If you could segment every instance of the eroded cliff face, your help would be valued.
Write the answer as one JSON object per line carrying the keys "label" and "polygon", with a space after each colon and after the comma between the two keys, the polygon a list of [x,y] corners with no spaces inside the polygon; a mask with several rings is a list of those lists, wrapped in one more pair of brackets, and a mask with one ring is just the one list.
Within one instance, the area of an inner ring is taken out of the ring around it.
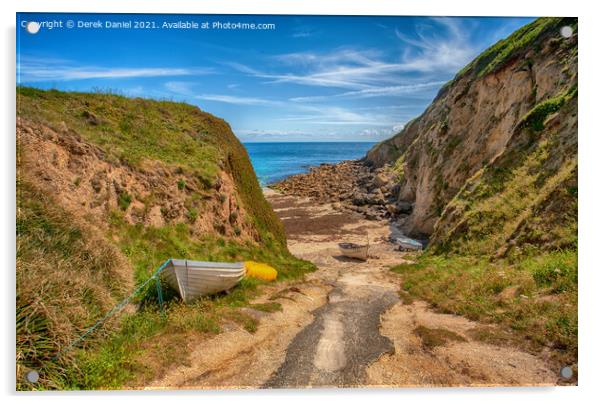
{"label": "eroded cliff face", "polygon": [[20,173],[22,178],[33,183],[53,196],[55,202],[83,220],[90,222],[106,231],[110,223],[109,218],[113,212],[121,212],[127,224],[160,227],[171,224],[186,224],[194,236],[213,235],[245,240],[258,239],[257,232],[240,201],[231,174],[220,170],[212,187],[202,187],[192,173],[156,160],[146,161],[138,168],[110,160],[101,148],[88,142],[66,126],[56,130],[46,125],[33,122],[27,119],[17,118],[17,128],[21,157]]}
{"label": "eroded cliff face", "polygon": [[[508,176],[501,179],[500,191],[521,173],[520,168],[531,170],[546,170],[550,179],[565,169],[576,174],[577,108],[576,96],[577,76],[577,34],[576,19],[564,18],[541,18],[526,26],[484,52],[447,84],[421,116],[409,123],[400,133],[376,146],[366,155],[366,162],[377,167],[389,165],[398,175],[400,186],[397,200],[412,203],[414,208],[410,215],[401,217],[402,228],[410,234],[435,234],[432,241],[441,243],[453,234],[457,237],[463,233],[459,225],[466,208],[448,206],[455,197],[466,196],[467,190],[500,170],[509,171]],[[524,168],[524,155],[535,151],[549,154]],[[551,190],[543,191],[547,182],[540,178],[533,192],[550,196],[555,193]],[[559,33],[562,26],[571,26],[575,33],[566,39]],[[521,203],[523,216],[525,209],[545,209],[543,199],[536,208],[529,203]],[[548,197],[548,207],[555,204]],[[466,205],[472,206],[474,201],[467,201]]]}

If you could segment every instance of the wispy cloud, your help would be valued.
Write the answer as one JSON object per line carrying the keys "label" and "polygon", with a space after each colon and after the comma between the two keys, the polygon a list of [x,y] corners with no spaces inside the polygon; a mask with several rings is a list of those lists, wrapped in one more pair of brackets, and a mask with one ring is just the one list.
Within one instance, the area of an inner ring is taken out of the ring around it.
{"label": "wispy cloud", "polygon": [[398,85],[405,75],[417,74],[428,75],[452,74],[467,63],[477,53],[477,49],[470,41],[459,20],[451,18],[431,18],[428,24],[422,24],[416,28],[416,34],[410,37],[395,29],[396,36],[402,41],[403,50],[396,58],[386,57],[380,51],[373,49],[361,49],[341,48],[322,53],[310,52],[297,52],[271,56],[273,69],[262,71],[237,63],[228,63],[229,66],[240,72],[250,76],[266,79],[265,84],[288,84],[345,89],[349,92],[337,95],[344,97],[372,97],[384,95],[397,95],[441,85],[445,81],[437,80],[420,84],[406,85]]}
{"label": "wispy cloud", "polygon": [[282,105],[281,101],[278,101],[254,97],[236,96],[221,94],[204,94],[193,97],[196,99],[219,102],[231,104],[244,105],[264,105],[269,106],[278,105]]}
{"label": "wispy cloud", "polygon": [[305,124],[320,125],[363,125],[386,126],[391,125],[390,117],[382,114],[367,113],[336,106],[327,106],[323,105],[319,106],[301,105],[295,107],[302,113],[295,115],[289,115],[277,119],[278,121],[297,122],[301,122]]}
{"label": "wispy cloud", "polygon": [[325,95],[317,96],[293,97],[288,100],[298,102],[325,100],[335,98],[365,98],[391,96],[405,95],[422,91],[426,89],[437,88],[444,84],[446,81],[436,81],[432,82],[422,83],[408,85],[373,87],[355,91],[350,91],[332,95],[324,96]]}
{"label": "wispy cloud", "polygon": [[318,132],[298,129],[286,130],[246,129],[234,129],[234,133],[246,142],[263,142],[276,141],[280,142],[285,141],[294,142],[301,141],[305,142],[312,141],[380,141],[390,137],[403,128],[404,124],[396,124],[392,126],[378,128],[358,129],[351,129],[347,128],[327,130]]}
{"label": "wispy cloud", "polygon": [[396,29],[395,32],[398,38],[407,45],[402,64],[409,70],[424,72],[438,71],[455,72],[469,62],[478,53],[478,48],[471,44],[467,29],[461,25],[460,19],[451,17],[432,17],[426,23],[417,26],[415,36],[411,38]]}
{"label": "wispy cloud", "polygon": [[67,81],[91,79],[109,79],[130,78],[183,76],[207,74],[213,73],[213,69],[201,68],[146,67],[118,67],[86,66],[78,65],[69,61],[54,59],[48,59],[28,57],[21,57],[18,62],[17,67],[17,72],[20,82],[63,81]]}
{"label": "wispy cloud", "polygon": [[193,95],[194,93],[193,88],[196,83],[185,81],[169,81],[164,84],[164,87],[169,91],[181,95]]}

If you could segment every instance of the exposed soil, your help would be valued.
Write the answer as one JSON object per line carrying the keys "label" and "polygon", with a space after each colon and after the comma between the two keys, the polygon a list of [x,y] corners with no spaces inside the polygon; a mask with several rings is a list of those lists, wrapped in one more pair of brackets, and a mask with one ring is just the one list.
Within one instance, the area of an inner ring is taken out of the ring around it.
{"label": "exposed soil", "polygon": [[195,235],[217,234],[243,240],[253,239],[255,231],[247,223],[247,213],[235,198],[227,196],[236,194],[234,180],[227,174],[221,171],[218,181],[210,188],[205,187],[193,176],[176,167],[170,167],[158,161],[149,161],[137,168],[110,160],[102,149],[86,141],[77,133],[66,127],[56,129],[18,117],[17,128],[22,166],[19,173],[55,197],[61,206],[101,228],[106,227],[107,217],[112,211],[121,211],[128,223],[159,227],[168,224],[187,223]]}
{"label": "exposed soil", "polygon": [[[259,325],[256,333],[250,333],[241,328],[234,328],[207,340],[191,352],[188,364],[169,371],[163,378],[152,383],[148,388],[252,388],[340,386],[442,386],[555,385],[558,376],[539,358],[511,347],[488,344],[474,337],[483,326],[459,316],[435,313],[423,302],[399,297],[400,277],[388,268],[403,261],[404,253],[398,251],[387,241],[393,230],[387,221],[369,221],[361,217],[336,213],[329,204],[313,205],[307,203],[308,199],[281,195],[269,190],[267,196],[286,225],[290,250],[297,256],[314,262],[320,268],[297,283],[278,283],[267,286],[255,303],[277,302],[282,305],[282,311],[258,314]],[[365,263],[340,256],[337,244],[342,241],[361,243],[370,242],[370,259]],[[323,220],[330,216],[337,216],[336,220]]]}

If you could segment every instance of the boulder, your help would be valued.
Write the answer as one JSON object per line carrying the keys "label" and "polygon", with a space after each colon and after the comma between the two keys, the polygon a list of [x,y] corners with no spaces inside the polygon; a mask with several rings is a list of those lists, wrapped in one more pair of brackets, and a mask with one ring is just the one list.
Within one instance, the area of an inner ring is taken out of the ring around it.
{"label": "boulder", "polygon": [[390,184],[389,191],[390,192],[392,196],[396,197],[399,194],[401,187],[400,183],[396,182]]}
{"label": "boulder", "polygon": [[357,206],[363,205],[366,204],[368,197],[366,194],[364,194],[357,192],[359,193],[355,193],[352,199],[352,203]]}
{"label": "boulder", "polygon": [[411,213],[413,209],[413,204],[409,202],[405,201],[398,201],[396,205],[397,211],[399,213]]}
{"label": "boulder", "polygon": [[373,181],[374,184],[379,188],[384,186],[388,184],[390,179],[383,173],[378,173],[380,174],[375,175]]}
{"label": "boulder", "polygon": [[385,206],[388,212],[393,215],[398,213],[399,212],[397,206],[398,205],[392,204],[388,204]]}

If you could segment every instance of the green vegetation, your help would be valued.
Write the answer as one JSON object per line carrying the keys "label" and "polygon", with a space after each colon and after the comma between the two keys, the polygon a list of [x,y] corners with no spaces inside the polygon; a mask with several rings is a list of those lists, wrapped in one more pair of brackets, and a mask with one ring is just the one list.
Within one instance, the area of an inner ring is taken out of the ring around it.
{"label": "green vegetation", "polygon": [[536,352],[550,346],[555,348],[555,359],[569,363],[577,359],[577,255],[576,249],[536,254],[513,260],[507,259],[492,261],[488,259],[456,255],[440,255],[428,253],[416,258],[414,264],[402,264],[392,269],[403,276],[402,288],[410,295],[428,301],[441,312],[464,315],[473,320],[500,325],[499,330],[512,329],[519,342]]}
{"label": "green vegetation", "polygon": [[118,200],[118,205],[124,212],[128,208],[132,201],[132,197],[131,196],[128,192],[124,191],[123,191],[119,193]]}
{"label": "green vegetation", "polygon": [[198,216],[198,210],[195,208],[190,208],[187,213],[187,216],[190,222],[193,223],[194,223]]}
{"label": "green vegetation", "polygon": [[[218,120],[188,104],[137,98],[133,99],[113,94],[64,92],[53,90],[46,91],[25,87],[17,87],[17,98],[19,115],[35,121],[44,123],[58,130],[61,122],[89,141],[101,147],[108,155],[110,159],[139,167],[147,160],[158,160],[174,166],[180,166],[188,171],[196,174],[204,183],[211,184],[216,178],[220,153],[210,138],[226,135],[215,130],[214,125]],[[202,141],[196,140],[197,135]]]}
{"label": "green vegetation", "polygon": [[545,32],[555,31],[559,34],[560,27],[567,25],[573,26],[576,30],[577,18],[546,18],[539,18],[514,32],[507,38],[501,40],[483,52],[469,64],[458,73],[453,81],[469,73],[477,77],[481,77],[496,71],[521,51],[528,47],[532,47],[537,43],[537,38]]}
{"label": "green vegetation", "polygon": [[518,124],[524,127],[528,127],[536,131],[540,131],[544,129],[544,120],[551,114],[558,111],[563,105],[577,95],[577,86],[575,85],[570,89],[554,97],[542,101],[529,111],[521,120],[522,121]]}
{"label": "green vegetation", "polygon": [[[577,249],[577,147],[575,134],[568,130],[543,130],[544,114],[537,105],[522,121],[528,124],[519,124],[505,153],[476,173],[447,205],[431,239],[431,248],[434,252],[478,256],[495,257],[528,254],[532,251]],[[568,117],[573,117],[576,110],[576,90],[573,88],[552,99],[551,104],[558,105],[558,110]],[[548,100],[539,105],[549,105]],[[537,129],[532,128],[535,121]],[[547,106],[544,111],[551,111]]]}
{"label": "green vegetation", "polygon": [[[16,223],[17,241],[17,261],[16,282],[17,286],[16,315],[17,339],[16,343],[17,361],[17,389],[31,389],[31,385],[25,385],[23,376],[27,369],[45,369],[41,373],[41,388],[64,388],[67,369],[75,367],[75,358],[67,354],[54,363],[51,359],[76,336],[124,297],[131,285],[127,262],[122,257],[117,248],[96,235],[92,229],[63,210],[46,195],[29,182],[18,180],[17,187],[19,206]],[[111,322],[105,326],[105,333],[115,329],[115,325]]]}
{"label": "green vegetation", "polygon": [[[35,185],[40,180],[25,170],[20,170],[18,186],[17,250],[17,356],[19,389],[94,388],[118,388],[128,385],[140,385],[161,375],[167,365],[185,363],[186,344],[219,332],[224,322],[236,323],[251,333],[257,329],[257,321],[240,309],[248,307],[267,312],[279,310],[279,304],[252,305],[250,301],[258,292],[261,281],[245,279],[229,294],[204,298],[191,305],[183,305],[168,286],[164,284],[165,316],[158,307],[154,283],[137,296],[120,316],[116,316],[72,350],[52,360],[59,352],[152,274],[167,259],[172,257],[216,261],[252,260],[267,263],[278,270],[279,279],[293,279],[315,269],[312,264],[295,258],[287,250],[283,227],[264,197],[244,148],[232,133],[227,123],[187,104],[125,97],[113,94],[69,93],[18,87],[18,116],[32,122],[46,125],[60,133],[65,130],[77,132],[82,139],[99,147],[106,161],[146,171],[157,160],[186,177],[177,181],[178,190],[214,188],[223,202],[229,197],[236,198],[247,213],[245,225],[255,229],[256,240],[237,241],[209,234],[194,234],[191,224],[198,218],[198,206],[187,202],[187,223],[171,223],[158,227],[130,224],[125,216],[135,197],[123,190],[117,194],[117,208],[106,214],[107,227],[99,227],[58,208],[59,204]],[[237,192],[227,196],[221,188],[220,172],[230,173]],[[30,368],[41,369],[41,382],[35,386],[23,383],[23,374]],[[199,197],[199,193],[191,195],[190,202]],[[235,233],[239,236],[243,231],[237,226]]]}
{"label": "green vegetation", "polygon": [[110,218],[110,231],[108,237],[118,239],[117,244],[132,264],[136,281],[140,283],[148,278],[166,259],[174,257],[199,260],[214,261],[243,261],[250,260],[267,263],[277,269],[279,275],[278,279],[296,279],[315,268],[311,263],[296,259],[286,249],[282,249],[278,243],[260,245],[250,242],[241,243],[236,241],[209,235],[200,237],[194,236],[187,224],[182,223],[160,227],[146,227],[141,224],[131,225],[125,221],[122,213],[118,211],[113,211]]}

